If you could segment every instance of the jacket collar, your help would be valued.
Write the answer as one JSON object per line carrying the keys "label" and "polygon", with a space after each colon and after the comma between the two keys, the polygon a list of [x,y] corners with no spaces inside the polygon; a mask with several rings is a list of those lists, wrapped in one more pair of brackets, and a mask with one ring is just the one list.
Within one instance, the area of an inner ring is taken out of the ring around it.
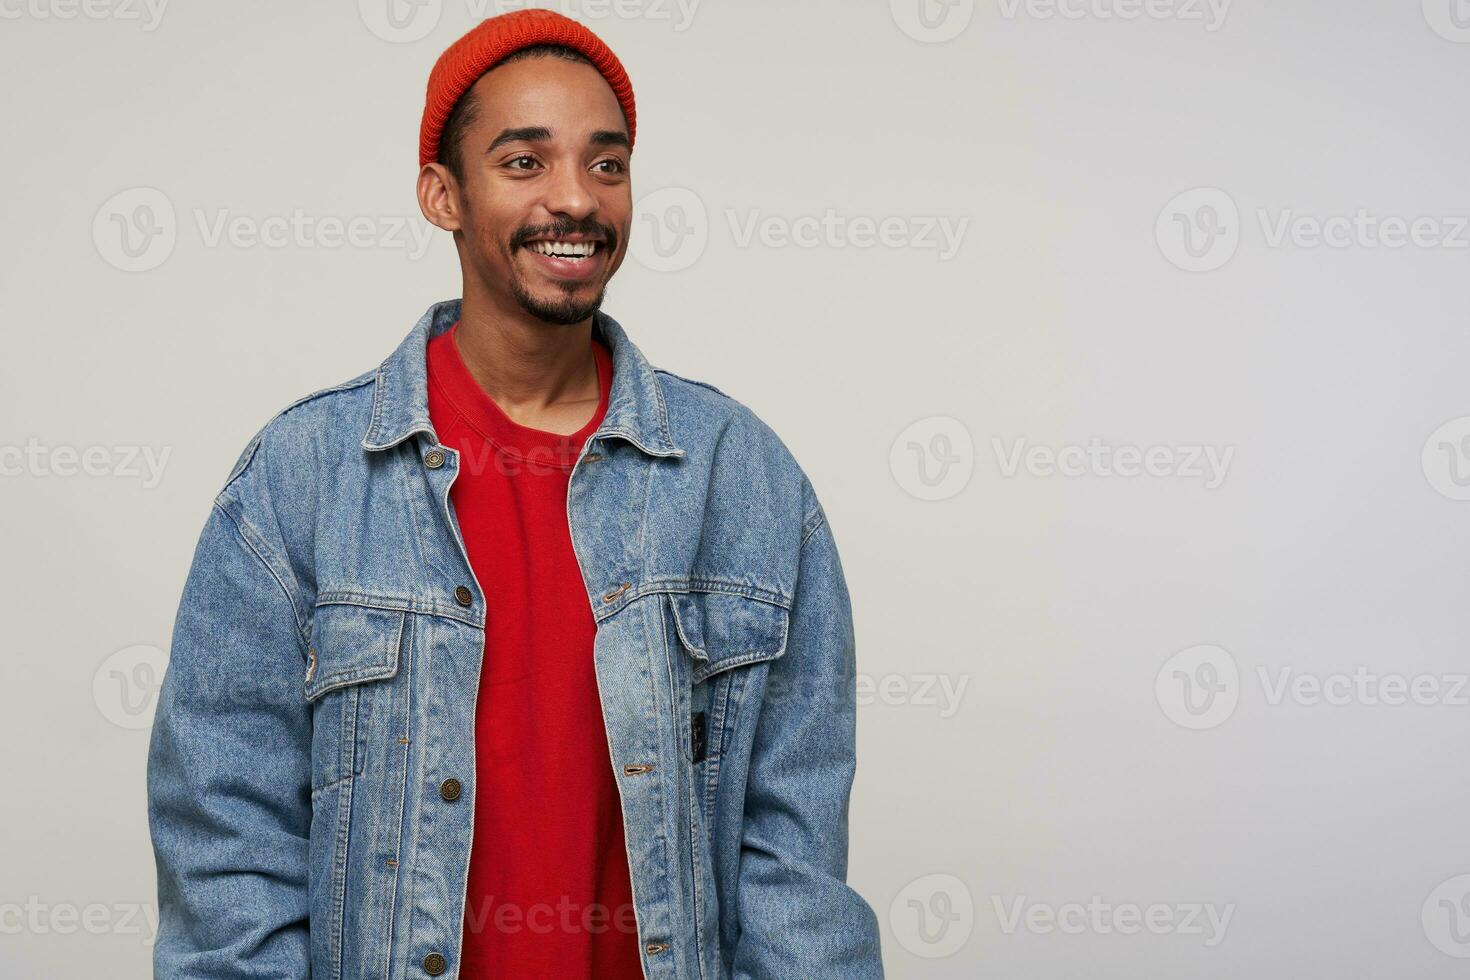
{"label": "jacket collar", "polygon": [[[416,432],[426,432],[438,443],[428,412],[426,355],[428,340],[450,328],[459,319],[462,301],[454,298],[433,304],[376,372],[372,416],[361,446],[368,451],[392,448]],[[651,366],[613,318],[599,310],[594,315],[593,328],[612,352],[613,376],[605,419],[588,440],[619,436],[651,456],[682,456],[685,452],[672,440],[662,390]]]}

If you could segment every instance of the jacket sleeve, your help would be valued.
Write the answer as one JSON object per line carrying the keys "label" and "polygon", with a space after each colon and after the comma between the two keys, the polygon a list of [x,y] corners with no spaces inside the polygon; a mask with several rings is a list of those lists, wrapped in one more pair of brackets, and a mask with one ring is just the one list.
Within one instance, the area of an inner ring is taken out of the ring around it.
{"label": "jacket sleeve", "polygon": [[740,933],[733,953],[733,980],[872,980],[883,977],[878,924],[872,908],[846,883],[849,795],[855,772],[855,648],[850,599],[831,531],[818,506],[805,532],[785,652],[770,663],[747,775],[737,900]]}
{"label": "jacket sleeve", "polygon": [[305,978],[309,976],[307,867],[310,819],[310,714],[301,689],[306,652],[296,612],[266,539],[216,501],[199,539],[179,607],[149,744],[147,779],[149,823],[157,870],[159,920],[153,960],[155,980],[245,980],[249,978]]}

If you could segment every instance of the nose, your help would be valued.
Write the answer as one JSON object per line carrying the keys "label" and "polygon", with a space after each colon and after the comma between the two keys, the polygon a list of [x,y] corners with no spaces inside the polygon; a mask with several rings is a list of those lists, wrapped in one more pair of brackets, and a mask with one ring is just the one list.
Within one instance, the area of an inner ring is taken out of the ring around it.
{"label": "nose", "polygon": [[579,167],[574,165],[554,168],[545,186],[546,192],[543,205],[550,212],[563,214],[576,221],[582,221],[596,212],[598,207],[598,200],[588,183],[592,178]]}

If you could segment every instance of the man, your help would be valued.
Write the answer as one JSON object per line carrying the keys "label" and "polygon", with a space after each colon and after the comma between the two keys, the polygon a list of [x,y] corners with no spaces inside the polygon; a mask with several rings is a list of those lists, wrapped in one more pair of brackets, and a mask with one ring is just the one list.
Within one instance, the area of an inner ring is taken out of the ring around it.
{"label": "man", "polygon": [[427,220],[453,233],[463,272],[462,299],[434,304],[378,369],[301,398],[277,414],[245,447],[213,503],[183,592],[149,751],[149,808],[162,914],[154,964],[158,978],[600,978],[851,980],[883,976],[873,910],[846,884],[848,799],[854,771],[854,648],[850,603],[832,532],[810,483],[781,441],[747,409],[714,388],[652,368],[600,302],[625,253],[631,225],[630,157],[637,129],[632,88],[619,61],[591,31],[556,13],[529,9],[486,20],[445,51],[431,74],[421,131],[418,200]]}

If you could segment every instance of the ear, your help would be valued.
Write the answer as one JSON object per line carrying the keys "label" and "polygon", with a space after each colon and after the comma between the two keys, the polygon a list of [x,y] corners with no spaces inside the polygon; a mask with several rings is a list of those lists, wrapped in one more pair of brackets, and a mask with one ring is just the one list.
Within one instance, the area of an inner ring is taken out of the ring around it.
{"label": "ear", "polygon": [[416,190],[419,206],[426,220],[440,229],[453,232],[461,230],[461,218],[463,211],[463,200],[461,189],[445,167],[438,163],[428,163],[423,166],[417,179]]}

